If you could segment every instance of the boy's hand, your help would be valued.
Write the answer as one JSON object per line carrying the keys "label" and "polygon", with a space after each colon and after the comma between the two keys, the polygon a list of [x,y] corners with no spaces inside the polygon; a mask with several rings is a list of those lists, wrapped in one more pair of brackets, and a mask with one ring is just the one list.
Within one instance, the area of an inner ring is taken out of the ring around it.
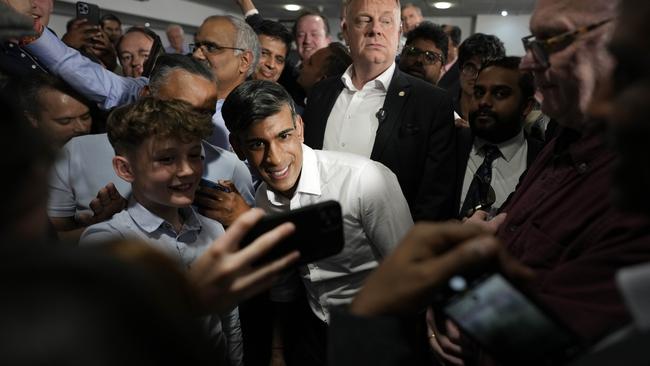
{"label": "boy's hand", "polygon": [[266,253],[282,239],[289,235],[296,229],[292,223],[285,223],[259,237],[252,243],[243,249],[239,249],[239,243],[248,231],[265,215],[261,209],[252,209],[242,215],[230,226],[226,232],[213,243],[207,251],[196,260],[190,269],[188,274],[190,281],[196,288],[199,300],[199,306],[203,313],[223,312],[232,308],[242,301],[270,287],[278,276],[280,272],[298,259],[299,253],[295,251],[275,261],[260,267],[252,267],[251,263]]}
{"label": "boy's hand", "polygon": [[92,200],[89,205],[93,212],[93,215],[87,214],[80,215],[77,220],[81,226],[88,226],[108,220],[115,214],[120,212],[127,207],[127,200],[120,195],[113,183],[109,183],[105,187],[100,189],[95,199]]}
{"label": "boy's hand", "polygon": [[236,188],[233,182],[226,180],[221,180],[217,183],[231,191],[226,192],[208,187],[200,186],[197,192],[194,203],[198,207],[198,211],[205,216],[213,219],[219,222],[226,227],[230,226],[239,216],[249,210],[250,208]]}

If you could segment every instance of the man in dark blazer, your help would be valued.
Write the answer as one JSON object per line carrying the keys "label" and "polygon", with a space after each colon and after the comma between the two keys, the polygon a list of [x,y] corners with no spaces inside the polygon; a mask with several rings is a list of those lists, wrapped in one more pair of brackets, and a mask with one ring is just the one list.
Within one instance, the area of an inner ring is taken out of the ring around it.
{"label": "man in dark blazer", "polygon": [[455,149],[455,136],[451,100],[444,91],[398,70],[394,62],[399,36],[400,11],[397,2],[388,0],[377,3],[367,4],[353,0],[348,4],[343,31],[347,37],[354,63],[342,76],[327,79],[316,85],[310,93],[303,118],[305,122],[305,143],[312,148],[338,150],[359,153],[384,164],[395,173],[409,205],[414,220],[440,220],[454,217]]}
{"label": "man in dark blazer", "polygon": [[[470,202],[464,205],[474,180],[482,181],[477,177],[480,166],[484,163],[486,146],[491,145],[499,150],[498,156],[490,164],[490,176],[487,180],[490,189],[495,195],[490,199],[491,203],[482,209],[496,212],[514,190],[520,177],[531,164],[543,146],[543,142],[532,137],[524,135],[523,124],[534,103],[534,81],[531,73],[519,71],[520,57],[507,57],[488,62],[479,72],[474,89],[474,106],[470,109],[469,120],[470,128],[457,129],[457,168],[456,201],[460,219],[472,213],[477,205]],[[469,204],[471,212],[461,208]],[[488,197],[480,197],[483,201]]]}

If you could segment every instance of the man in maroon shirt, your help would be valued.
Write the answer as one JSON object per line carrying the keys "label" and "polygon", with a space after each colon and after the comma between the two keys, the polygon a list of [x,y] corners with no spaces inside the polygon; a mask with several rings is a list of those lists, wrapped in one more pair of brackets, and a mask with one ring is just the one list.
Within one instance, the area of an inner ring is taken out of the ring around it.
{"label": "man in maroon shirt", "polygon": [[[556,120],[561,127],[557,137],[549,142],[525,175],[515,192],[501,209],[508,215],[495,233],[513,256],[537,273],[530,288],[572,328],[586,340],[593,341],[622,326],[630,319],[614,281],[614,274],[621,267],[650,260],[650,223],[647,218],[624,212],[614,206],[610,198],[611,177],[616,157],[605,142],[603,125],[587,114],[597,86],[597,77],[611,72],[615,63],[605,47],[613,31],[618,2],[607,0],[539,0],[530,21],[532,36],[523,39],[526,52],[520,68],[534,73],[537,85],[543,96],[542,111]],[[461,361],[458,347],[449,347],[448,339],[437,337],[443,351],[438,353],[447,360]]]}

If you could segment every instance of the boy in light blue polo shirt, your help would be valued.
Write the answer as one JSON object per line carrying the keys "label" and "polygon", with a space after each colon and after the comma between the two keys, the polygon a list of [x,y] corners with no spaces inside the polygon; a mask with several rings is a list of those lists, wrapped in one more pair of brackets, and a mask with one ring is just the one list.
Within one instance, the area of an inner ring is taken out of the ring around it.
{"label": "boy in light blue polo shirt", "polygon": [[[224,230],[221,224],[198,213],[191,206],[203,172],[202,139],[210,135],[212,128],[210,116],[196,112],[190,104],[180,101],[162,101],[152,98],[144,98],[131,105],[116,110],[109,119],[107,127],[109,140],[115,151],[113,167],[117,175],[131,185],[132,192],[127,208],[107,221],[87,227],[80,240],[81,245],[90,244],[118,238],[137,238],[145,241],[176,259],[187,270]],[[223,350],[221,354],[228,358],[231,365],[241,364],[242,355],[241,336],[238,313],[236,309],[221,318],[221,323],[216,315],[209,318],[209,330],[219,348]]]}

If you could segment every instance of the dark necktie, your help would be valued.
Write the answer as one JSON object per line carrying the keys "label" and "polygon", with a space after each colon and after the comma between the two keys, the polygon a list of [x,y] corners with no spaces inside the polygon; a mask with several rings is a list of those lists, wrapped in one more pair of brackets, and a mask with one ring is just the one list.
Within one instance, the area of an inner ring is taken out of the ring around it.
{"label": "dark necktie", "polygon": [[482,163],[478,168],[471,183],[460,212],[460,216],[463,217],[473,214],[477,207],[481,209],[487,209],[493,204],[494,200],[493,193],[491,198],[490,196],[492,172],[492,162],[497,158],[501,156],[500,150],[495,145],[485,145],[481,148],[484,154],[484,159]]}

